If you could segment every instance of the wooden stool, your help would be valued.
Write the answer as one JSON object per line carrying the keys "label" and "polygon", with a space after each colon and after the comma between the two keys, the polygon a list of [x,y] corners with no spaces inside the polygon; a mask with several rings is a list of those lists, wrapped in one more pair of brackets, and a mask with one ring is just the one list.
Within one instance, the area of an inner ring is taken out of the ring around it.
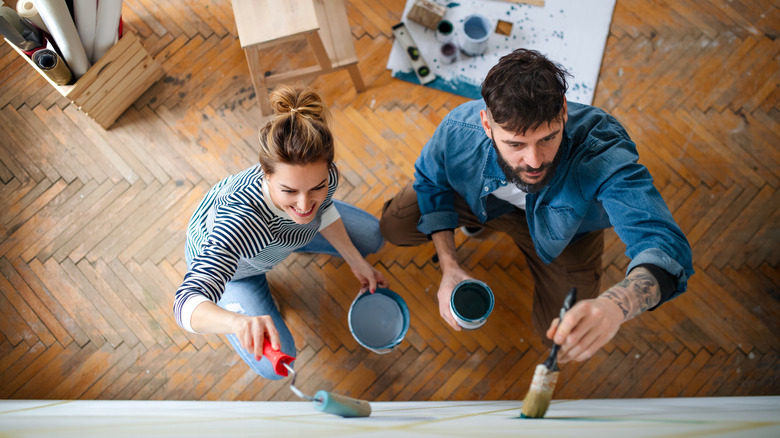
{"label": "wooden stool", "polygon": [[[281,83],[286,83],[319,75],[340,69],[347,69],[357,91],[362,93],[366,88],[357,66],[358,61],[347,18],[346,8],[343,0],[231,0],[241,46],[245,52],[253,84],[263,115],[270,115],[272,111],[268,98],[268,87]],[[302,68],[296,70],[265,76],[260,64],[260,50],[283,43],[306,38],[315,55],[318,65]]]}

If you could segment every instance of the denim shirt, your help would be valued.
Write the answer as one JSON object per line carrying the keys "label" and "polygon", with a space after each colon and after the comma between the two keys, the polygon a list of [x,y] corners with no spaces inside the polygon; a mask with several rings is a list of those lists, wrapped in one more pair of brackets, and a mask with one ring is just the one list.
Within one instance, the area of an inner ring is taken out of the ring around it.
{"label": "denim shirt", "polygon": [[[686,291],[688,278],[694,273],[690,246],[653,183],[649,170],[637,162],[639,157],[634,143],[616,119],[598,108],[568,101],[568,120],[564,129],[560,164],[549,184],[539,192],[526,195],[526,218],[536,251],[543,262],[550,263],[573,241],[592,231],[613,227],[627,247],[626,254],[631,260],[627,272],[641,264],[657,265],[677,279],[676,290],[665,301]],[[489,194],[507,183],[497,161],[497,153],[481,125],[479,111],[485,109],[484,100],[477,100],[460,105],[445,117],[415,163],[415,189],[422,215],[417,228],[428,235],[441,230],[457,228],[458,219],[453,204],[453,192],[464,198],[478,219],[483,223],[513,210],[514,206]]]}

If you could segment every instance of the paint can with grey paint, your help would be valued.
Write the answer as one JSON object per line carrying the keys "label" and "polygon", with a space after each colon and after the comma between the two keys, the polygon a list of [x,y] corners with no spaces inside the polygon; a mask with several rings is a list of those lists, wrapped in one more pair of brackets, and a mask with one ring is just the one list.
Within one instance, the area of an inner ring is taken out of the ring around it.
{"label": "paint can with grey paint", "polygon": [[466,55],[473,56],[478,56],[484,53],[488,46],[488,40],[492,33],[492,27],[490,19],[481,14],[474,14],[465,18],[462,22],[462,27],[460,31],[460,35],[459,44],[461,49]]}
{"label": "paint can with grey paint", "polygon": [[368,291],[359,294],[352,303],[349,310],[348,319],[350,331],[360,345],[376,353],[382,354],[394,351],[400,344],[408,330],[410,321],[408,307],[400,295],[386,288],[377,288],[373,294]]}

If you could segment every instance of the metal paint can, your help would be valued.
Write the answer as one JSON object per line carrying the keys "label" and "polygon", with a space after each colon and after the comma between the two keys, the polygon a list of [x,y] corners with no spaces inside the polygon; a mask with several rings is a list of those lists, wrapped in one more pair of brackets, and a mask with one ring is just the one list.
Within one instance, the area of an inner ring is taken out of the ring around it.
{"label": "metal paint can", "polygon": [[468,279],[458,283],[454,289],[450,299],[450,310],[458,325],[465,329],[475,329],[483,326],[494,307],[494,296],[491,289],[484,282],[472,279]]}
{"label": "metal paint can", "polygon": [[437,26],[436,31],[436,37],[439,42],[444,44],[452,41],[454,37],[454,26],[450,21],[446,20],[441,20]]}
{"label": "metal paint can", "polygon": [[442,45],[440,50],[441,54],[441,62],[444,64],[451,64],[457,60],[457,54],[458,48],[451,41]]}
{"label": "metal paint can", "polygon": [[486,51],[488,44],[488,40],[492,32],[492,28],[490,20],[486,16],[479,14],[468,15],[463,21],[459,36],[459,45],[461,49],[466,55],[473,56],[477,56],[482,54]]}
{"label": "metal paint can", "polygon": [[395,350],[400,344],[408,330],[410,320],[408,307],[403,299],[397,293],[385,288],[377,288],[373,294],[368,291],[359,294],[351,304],[348,315],[348,321],[351,334],[362,347],[379,354],[384,354]]}

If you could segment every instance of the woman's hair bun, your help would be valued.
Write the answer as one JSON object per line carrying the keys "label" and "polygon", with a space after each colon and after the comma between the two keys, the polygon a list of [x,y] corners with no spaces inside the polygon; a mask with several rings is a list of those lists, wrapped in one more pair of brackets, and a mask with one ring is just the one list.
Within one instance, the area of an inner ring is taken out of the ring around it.
{"label": "woman's hair bun", "polygon": [[313,89],[301,87],[280,86],[270,94],[269,99],[272,107],[276,113],[259,131],[260,146],[259,161],[266,174],[273,174],[278,163],[302,165],[318,162],[326,162],[329,166],[333,164],[335,150],[333,136],[329,126],[330,113],[320,96]]}
{"label": "woman's hair bun", "polygon": [[327,123],[329,116],[327,108],[319,95],[314,90],[307,88],[284,86],[280,86],[271,93],[269,97],[271,106],[279,116],[283,116],[287,113],[300,115],[306,117],[310,117]]}

